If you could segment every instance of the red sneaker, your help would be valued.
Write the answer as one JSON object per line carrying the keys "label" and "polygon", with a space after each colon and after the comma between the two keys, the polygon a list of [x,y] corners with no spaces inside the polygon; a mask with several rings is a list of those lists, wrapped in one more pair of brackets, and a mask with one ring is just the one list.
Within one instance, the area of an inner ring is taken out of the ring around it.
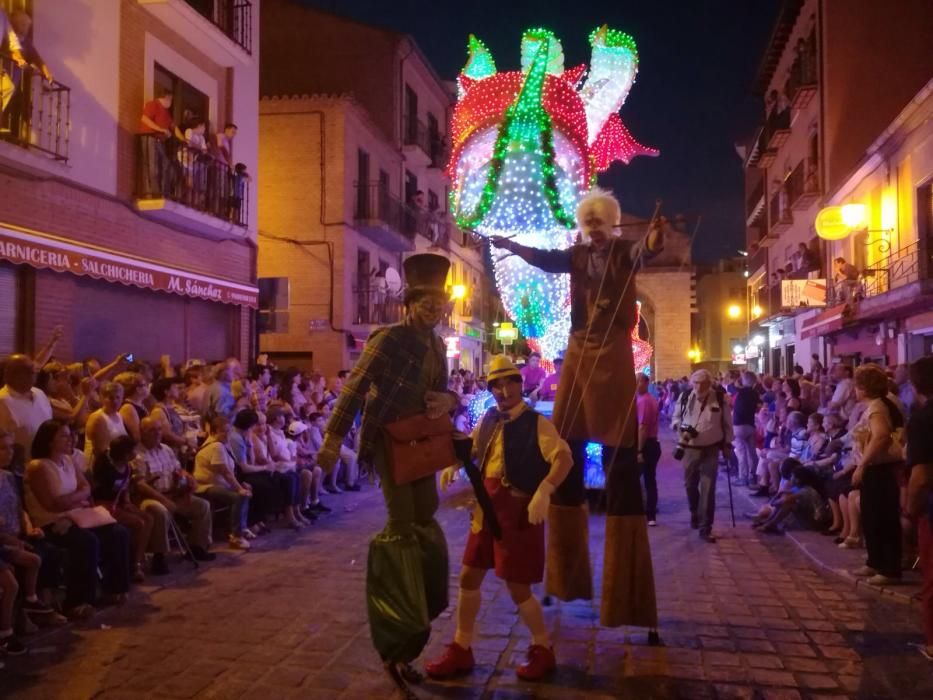
{"label": "red sneaker", "polygon": [[516,674],[521,680],[530,681],[537,681],[542,679],[556,668],[556,660],[552,649],[539,645],[531,645],[528,650],[527,655],[528,661],[524,664],[520,665],[516,670]]}
{"label": "red sneaker", "polygon": [[472,650],[463,648],[453,641],[447,646],[444,654],[439,658],[426,664],[425,669],[427,675],[434,679],[444,679],[470,672],[475,666]]}

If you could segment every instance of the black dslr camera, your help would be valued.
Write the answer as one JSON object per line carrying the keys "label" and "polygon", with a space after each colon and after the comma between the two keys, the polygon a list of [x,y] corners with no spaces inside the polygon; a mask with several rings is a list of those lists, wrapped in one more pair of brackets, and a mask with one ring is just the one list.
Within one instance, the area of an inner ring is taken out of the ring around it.
{"label": "black dslr camera", "polygon": [[[683,425],[680,429],[682,440],[687,441],[696,438],[699,434],[695,427],[688,425]],[[672,454],[673,458],[678,461],[682,459],[685,453],[684,448],[678,445]]]}

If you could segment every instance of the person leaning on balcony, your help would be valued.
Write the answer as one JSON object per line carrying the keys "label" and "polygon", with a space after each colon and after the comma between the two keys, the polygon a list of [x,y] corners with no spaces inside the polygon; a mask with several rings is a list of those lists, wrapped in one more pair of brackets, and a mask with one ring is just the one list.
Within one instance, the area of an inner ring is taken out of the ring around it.
{"label": "person leaning on balcony", "polygon": [[[12,60],[18,69],[26,65],[26,60],[23,56],[23,48],[7,14],[0,7],[0,114],[6,111],[6,107],[16,91],[16,79],[8,74],[4,69],[8,60]],[[8,128],[6,124],[0,124],[0,127]]]}
{"label": "person leaning on balcony", "polygon": [[175,171],[166,149],[166,141],[173,138],[185,143],[185,137],[175,123],[171,113],[173,94],[170,89],[164,88],[158,92],[158,96],[145,104],[141,117],[140,133],[147,136],[143,142],[143,152],[145,159],[143,172],[146,179],[144,193],[148,195],[163,195],[171,193],[175,177]]}
{"label": "person leaning on balcony", "polygon": [[838,257],[834,259],[834,271],[833,280],[838,292],[838,301],[841,303],[847,303],[854,298],[858,290],[859,271],[855,266],[848,262],[842,257]]}
{"label": "person leaning on balcony", "polygon": [[32,19],[28,13],[23,10],[17,10],[10,14],[10,25],[13,34],[19,45],[22,57],[29,66],[39,71],[48,84],[53,82],[53,75],[34,45],[30,33],[32,25]]}

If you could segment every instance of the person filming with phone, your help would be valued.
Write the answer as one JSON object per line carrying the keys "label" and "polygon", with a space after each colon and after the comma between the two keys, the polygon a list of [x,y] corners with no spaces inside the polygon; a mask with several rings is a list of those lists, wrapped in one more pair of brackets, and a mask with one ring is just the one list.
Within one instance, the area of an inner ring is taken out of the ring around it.
{"label": "person filming with phone", "polygon": [[691,377],[691,391],[683,393],[674,412],[672,428],[678,435],[678,443],[673,455],[675,459],[683,461],[686,491],[691,514],[691,527],[699,530],[700,538],[712,544],[717,540],[712,533],[715,510],[715,501],[719,454],[722,453],[728,463],[732,452],[733,430],[731,412],[725,397],[713,388],[711,375],[706,369],[695,371]]}

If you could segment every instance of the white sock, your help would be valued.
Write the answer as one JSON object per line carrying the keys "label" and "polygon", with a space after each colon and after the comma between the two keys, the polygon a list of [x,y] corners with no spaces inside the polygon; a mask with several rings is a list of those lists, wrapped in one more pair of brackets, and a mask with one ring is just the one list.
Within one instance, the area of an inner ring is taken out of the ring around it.
{"label": "white sock", "polygon": [[532,644],[550,648],[550,642],[542,607],[533,595],[518,606],[519,616],[531,632],[532,638]]}
{"label": "white sock", "polygon": [[469,649],[472,644],[475,622],[481,606],[481,593],[479,589],[471,590],[461,588],[458,595],[457,616],[457,627],[454,638],[454,642],[464,649]]}

